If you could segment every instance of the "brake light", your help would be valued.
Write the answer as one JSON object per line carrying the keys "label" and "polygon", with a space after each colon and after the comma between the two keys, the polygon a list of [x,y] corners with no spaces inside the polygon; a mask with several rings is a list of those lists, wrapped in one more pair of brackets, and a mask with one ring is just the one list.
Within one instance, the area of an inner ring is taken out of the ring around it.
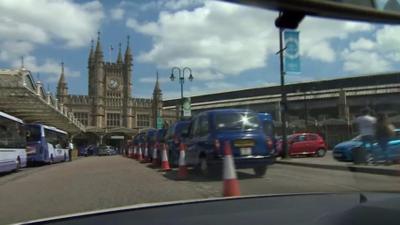
{"label": "brake light", "polygon": [[214,142],[214,149],[217,151],[220,149],[221,145],[219,140],[217,139],[215,139]]}
{"label": "brake light", "polygon": [[268,138],[266,141],[266,143],[269,149],[272,149],[273,148],[273,144],[272,140]]}

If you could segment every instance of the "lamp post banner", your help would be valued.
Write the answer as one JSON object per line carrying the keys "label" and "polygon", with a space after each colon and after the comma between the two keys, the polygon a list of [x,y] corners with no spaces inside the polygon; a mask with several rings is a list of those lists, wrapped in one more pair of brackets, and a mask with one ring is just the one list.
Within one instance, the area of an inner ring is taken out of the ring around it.
{"label": "lamp post banner", "polygon": [[183,116],[186,117],[190,117],[191,115],[191,99],[189,98],[184,98],[183,101]]}
{"label": "lamp post banner", "polygon": [[299,42],[299,31],[293,30],[285,30],[284,33],[284,40],[285,48],[286,48],[284,52],[284,71],[287,73],[294,73],[296,74],[300,73],[300,63]]}

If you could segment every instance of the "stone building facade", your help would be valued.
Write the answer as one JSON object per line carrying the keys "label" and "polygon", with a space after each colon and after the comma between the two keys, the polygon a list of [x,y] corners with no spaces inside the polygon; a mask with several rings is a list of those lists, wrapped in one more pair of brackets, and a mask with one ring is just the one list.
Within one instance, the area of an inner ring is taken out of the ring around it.
{"label": "stone building facade", "polygon": [[64,104],[87,128],[87,131],[103,135],[105,135],[119,128],[126,133],[137,133],[140,129],[152,127],[156,127],[157,117],[161,117],[167,123],[172,123],[176,119],[174,110],[162,111],[163,104],[162,99],[162,92],[158,80],[158,73],[154,89],[152,98],[135,98],[131,96],[133,85],[131,81],[134,66],[133,63],[133,55],[131,50],[128,35],[127,46],[123,55],[119,44],[118,54],[116,62],[105,62],[103,54],[99,34],[95,48],[92,43],[88,59],[88,95],[72,95],[68,93],[68,86],[65,77],[63,64],[57,88],[57,97],[60,103]]}

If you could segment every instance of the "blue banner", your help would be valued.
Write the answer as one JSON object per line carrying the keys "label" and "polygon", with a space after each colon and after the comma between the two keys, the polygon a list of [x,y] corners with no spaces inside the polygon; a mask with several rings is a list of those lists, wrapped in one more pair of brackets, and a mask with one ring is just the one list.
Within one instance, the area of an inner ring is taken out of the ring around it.
{"label": "blue banner", "polygon": [[300,63],[299,42],[299,32],[294,30],[285,30],[284,33],[284,45],[286,48],[284,52],[284,71],[287,73],[300,73]]}

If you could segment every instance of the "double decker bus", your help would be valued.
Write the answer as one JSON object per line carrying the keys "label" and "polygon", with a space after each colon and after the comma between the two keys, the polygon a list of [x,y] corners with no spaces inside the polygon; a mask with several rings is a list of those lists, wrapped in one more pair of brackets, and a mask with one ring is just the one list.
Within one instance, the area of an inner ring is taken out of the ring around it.
{"label": "double decker bus", "polygon": [[68,133],[57,128],[44,125],[40,124],[26,124],[27,136],[27,148],[28,162],[37,163],[53,163],[57,162],[66,161],[69,159],[68,149],[69,145],[68,138]]}
{"label": "double decker bus", "polygon": [[20,169],[21,167],[25,167],[27,161],[25,132],[24,125],[23,121],[15,117],[0,111],[0,172],[7,172]]}

